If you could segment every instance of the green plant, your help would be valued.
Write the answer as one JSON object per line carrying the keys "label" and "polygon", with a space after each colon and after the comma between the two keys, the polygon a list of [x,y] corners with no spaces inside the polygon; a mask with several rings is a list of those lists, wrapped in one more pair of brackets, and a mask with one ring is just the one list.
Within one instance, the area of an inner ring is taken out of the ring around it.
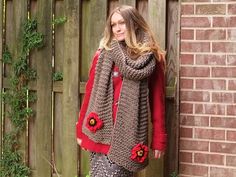
{"label": "green plant", "polygon": [[178,176],[177,172],[172,172],[170,175],[170,177],[178,177]]}
{"label": "green plant", "polygon": [[53,75],[53,81],[62,81],[63,79],[63,73],[61,72],[54,72]]}
{"label": "green plant", "polygon": [[23,27],[22,45],[20,49],[20,54],[17,58],[12,61],[12,57],[7,47],[5,49],[3,53],[3,62],[13,65],[10,80],[10,87],[5,91],[1,94],[4,104],[8,105],[9,109],[6,113],[6,115],[10,120],[13,126],[11,130],[5,134],[3,139],[2,158],[0,161],[0,177],[8,177],[12,176],[17,177],[26,177],[30,175],[30,169],[26,165],[23,160],[22,156],[19,150],[20,147],[19,138],[25,130],[27,121],[33,114],[33,110],[29,107],[27,103],[36,101],[36,96],[29,91],[28,86],[28,82],[32,80],[36,79],[36,71],[31,68],[30,67],[27,60],[29,55],[30,51],[43,45],[43,35],[36,31],[37,27],[37,23],[36,20],[27,20]]}
{"label": "green plant", "polygon": [[67,21],[67,17],[63,16],[64,17],[59,17],[54,19],[52,23],[54,25],[58,25],[63,24]]}
{"label": "green plant", "polygon": [[8,64],[10,64],[12,61],[12,57],[7,46],[6,46],[3,51],[3,58],[2,59],[3,63]]}

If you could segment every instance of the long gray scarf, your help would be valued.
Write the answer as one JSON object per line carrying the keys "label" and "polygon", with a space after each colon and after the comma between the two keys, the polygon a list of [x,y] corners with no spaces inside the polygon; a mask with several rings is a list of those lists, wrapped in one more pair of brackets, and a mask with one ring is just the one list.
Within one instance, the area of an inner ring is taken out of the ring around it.
{"label": "long gray scarf", "polygon": [[[107,50],[103,49],[101,52],[96,66],[94,83],[91,95],[82,130],[94,142],[111,145],[107,156],[115,163],[131,171],[136,171],[145,167],[148,163],[148,158],[142,163],[134,161],[130,157],[132,148],[139,143],[147,145],[148,129],[148,78],[152,73],[155,67],[156,61],[152,53],[147,53],[141,56],[137,60],[132,60],[118,42],[113,41],[111,45],[111,50]],[[123,77],[122,86],[118,105],[118,109],[115,122],[113,125],[112,111],[113,95],[112,68],[113,64],[117,65]],[[91,130],[86,127],[87,120],[85,119],[92,113],[96,113],[101,121],[103,122],[103,126],[95,132],[91,132]]]}

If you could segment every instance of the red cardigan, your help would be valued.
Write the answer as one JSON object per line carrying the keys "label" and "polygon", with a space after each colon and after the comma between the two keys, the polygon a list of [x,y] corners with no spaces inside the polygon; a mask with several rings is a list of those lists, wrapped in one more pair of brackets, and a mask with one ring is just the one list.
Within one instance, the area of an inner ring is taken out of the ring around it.
{"label": "red cardigan", "polygon": [[[163,69],[159,63],[150,78],[149,83],[149,96],[151,113],[153,129],[152,138],[151,148],[155,150],[159,150],[164,151],[166,147],[166,139],[167,137],[165,129],[165,79]],[[80,112],[79,118],[76,124],[76,130],[77,138],[81,139],[82,141],[81,147],[90,151],[107,154],[110,146],[108,145],[93,142],[91,139],[82,132],[82,125],[87,109],[94,81],[95,71],[96,64],[100,53],[99,49],[95,54],[92,65],[90,69],[89,78],[86,85],[85,95]],[[120,92],[122,83],[122,78],[120,74],[117,66],[113,66],[113,71],[118,72],[118,75],[115,77],[113,77],[113,86],[114,92],[113,90],[114,95],[113,100],[113,118],[115,122],[115,120],[117,109],[117,104],[119,97]]]}

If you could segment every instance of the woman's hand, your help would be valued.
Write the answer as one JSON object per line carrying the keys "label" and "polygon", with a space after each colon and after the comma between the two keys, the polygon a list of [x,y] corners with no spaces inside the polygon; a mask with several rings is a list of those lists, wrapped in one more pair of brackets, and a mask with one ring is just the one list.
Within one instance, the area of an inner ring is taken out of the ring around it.
{"label": "woman's hand", "polygon": [[82,143],[82,140],[78,138],[77,137],[77,142],[80,147]]}
{"label": "woman's hand", "polygon": [[164,152],[157,150],[153,150],[155,160],[156,159],[160,159],[164,154]]}

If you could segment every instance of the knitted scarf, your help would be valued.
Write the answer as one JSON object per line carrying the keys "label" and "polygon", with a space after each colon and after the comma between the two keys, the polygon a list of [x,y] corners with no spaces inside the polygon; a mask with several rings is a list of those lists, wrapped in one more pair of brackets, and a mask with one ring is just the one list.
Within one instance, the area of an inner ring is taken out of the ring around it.
{"label": "knitted scarf", "polygon": [[[120,43],[113,41],[111,44],[111,50],[102,49],[96,65],[94,83],[88,107],[83,124],[82,131],[94,142],[111,145],[107,156],[115,163],[131,171],[137,171],[145,167],[148,163],[148,157],[141,163],[130,159],[132,148],[139,144],[147,145],[148,135],[148,78],[154,70],[156,61],[152,53],[146,53],[135,60],[131,59],[124,48]],[[117,66],[123,78],[115,124],[113,122],[112,113],[113,93],[112,70],[113,63]],[[99,123],[97,129],[89,129],[88,124],[94,125],[94,119],[91,123],[91,116],[93,119],[95,115],[96,119]]]}

